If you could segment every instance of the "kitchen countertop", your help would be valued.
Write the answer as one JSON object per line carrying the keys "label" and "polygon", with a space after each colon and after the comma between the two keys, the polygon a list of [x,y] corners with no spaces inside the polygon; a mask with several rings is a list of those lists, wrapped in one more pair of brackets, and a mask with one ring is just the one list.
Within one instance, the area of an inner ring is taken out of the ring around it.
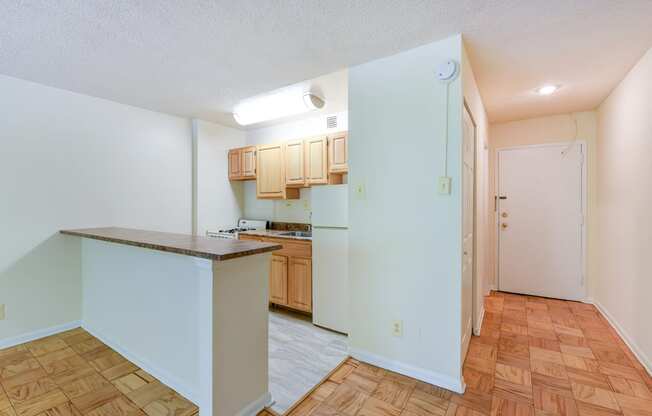
{"label": "kitchen countertop", "polygon": [[259,242],[248,240],[235,240],[219,239],[189,235],[113,227],[99,228],[64,230],[59,231],[63,234],[133,246],[217,261],[221,261],[279,250],[283,246],[276,244]]}
{"label": "kitchen countertop", "polygon": [[263,237],[274,238],[289,239],[293,240],[312,241],[312,237],[303,237],[288,235],[281,235],[290,231],[284,230],[278,230],[262,229],[258,230],[244,231],[239,233],[239,234],[259,236]]}

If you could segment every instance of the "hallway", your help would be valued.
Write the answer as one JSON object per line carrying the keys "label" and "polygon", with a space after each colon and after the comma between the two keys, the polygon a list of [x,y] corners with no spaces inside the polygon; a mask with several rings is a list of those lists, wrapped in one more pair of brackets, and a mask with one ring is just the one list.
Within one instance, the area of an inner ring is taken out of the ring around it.
{"label": "hallway", "polygon": [[460,395],[350,359],[289,414],[293,416],[355,415],[360,416],[429,416],[505,415],[532,416],[606,416],[611,415],[652,416],[652,379],[612,328],[593,305],[550,299],[494,292],[484,300],[486,309],[481,335],[472,339],[464,367],[464,377],[467,387],[465,394]]}

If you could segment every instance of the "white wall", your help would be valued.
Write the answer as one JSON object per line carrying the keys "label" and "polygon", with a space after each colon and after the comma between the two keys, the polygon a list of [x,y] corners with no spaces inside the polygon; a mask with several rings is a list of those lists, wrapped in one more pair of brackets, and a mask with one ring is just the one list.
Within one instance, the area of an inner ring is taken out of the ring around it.
{"label": "white wall", "polygon": [[598,253],[596,257],[594,299],[612,321],[652,374],[652,333],[650,321],[652,314],[652,304],[649,299],[652,292],[652,279],[650,275],[650,251],[652,244],[652,216],[650,210],[652,199],[652,52],[650,49],[599,108],[598,115],[598,163],[599,169],[597,177],[598,205]]}
{"label": "white wall", "polygon": [[302,223],[307,224],[311,222],[311,207],[310,188],[306,188],[300,189],[300,199],[296,200],[275,200],[257,199],[256,194],[256,181],[246,181],[244,184],[244,217],[248,219],[270,220],[279,222]]}
{"label": "white wall", "polygon": [[[490,225],[488,212],[489,154],[489,125],[485,109],[473,71],[472,65],[463,44],[462,66],[461,71],[464,101],[476,125],[476,164],[475,169],[476,173],[475,184],[476,191],[475,196],[476,213],[475,224],[475,279],[471,297],[464,305],[473,305],[472,311],[465,311],[469,314],[475,312],[473,320],[476,333],[480,329],[481,321],[484,311],[484,298],[488,293],[490,284],[489,280],[491,276],[489,258],[489,229]],[[462,324],[466,321],[463,317]]]}
{"label": "white wall", "polygon": [[336,128],[328,129],[326,125],[326,118],[330,115],[322,115],[289,122],[281,123],[266,127],[255,129],[246,130],[246,140],[248,145],[253,145],[282,142],[327,134],[333,132],[346,131],[348,128],[348,111],[329,114],[337,116],[338,124]]}
{"label": "white wall", "polygon": [[[452,389],[461,390],[461,188],[461,128],[462,92],[459,78],[450,85],[450,99],[446,103],[446,87],[434,77],[436,65],[451,58],[461,62],[461,36],[455,36],[444,40],[351,68],[349,72],[349,114],[350,252],[349,273],[351,280],[352,315],[350,345],[353,356]],[[441,195],[436,192],[438,177],[444,174],[444,141],[447,111],[449,131],[448,173],[452,178],[452,195]],[[403,323],[403,337],[392,337],[392,325],[395,320]],[[365,191],[361,198],[356,191],[361,185]]]}
{"label": "white wall", "polygon": [[[246,181],[244,185],[244,217],[251,219],[261,219],[285,222],[310,223],[310,213],[311,207],[310,188],[301,189],[299,200],[278,201],[257,199],[255,181]],[[338,119],[338,126],[333,129],[326,128],[326,116],[318,116],[290,122],[282,123],[262,128],[249,130],[246,133],[246,141],[248,145],[254,145],[283,142],[336,132],[348,130],[348,112],[334,113]]]}
{"label": "white wall", "polygon": [[551,116],[490,125],[489,192],[488,210],[489,214],[489,268],[491,285],[495,287],[497,281],[496,270],[497,238],[496,219],[494,209],[494,202],[496,174],[496,159],[497,151],[501,148],[517,146],[564,142],[579,140],[587,142],[587,195],[588,199],[587,212],[587,280],[589,295],[592,291],[593,276],[595,275],[595,261],[597,253],[597,162],[596,158],[597,128],[597,114],[593,111]]}
{"label": "white wall", "polygon": [[21,335],[81,319],[80,239],[58,235],[60,229],[110,225],[187,233],[191,232],[191,128],[188,120],[102,100],[0,75],[0,144],[0,188],[3,192],[0,207],[0,304],[6,304],[6,319],[0,322],[0,344],[18,340]]}
{"label": "white wall", "polygon": [[197,235],[204,235],[208,231],[217,231],[222,228],[235,226],[238,219],[243,216],[244,208],[244,187],[242,182],[228,181],[228,149],[244,146],[246,137],[244,131],[231,128],[220,125],[199,120],[193,120],[193,133],[195,166],[195,198],[196,226],[195,231]]}
{"label": "white wall", "polygon": [[206,363],[200,362],[200,338],[204,331],[210,331],[211,320],[210,309],[201,308],[212,301],[210,287],[212,263],[207,260],[82,238],[83,322],[83,327],[196,404],[202,404],[202,370]]}

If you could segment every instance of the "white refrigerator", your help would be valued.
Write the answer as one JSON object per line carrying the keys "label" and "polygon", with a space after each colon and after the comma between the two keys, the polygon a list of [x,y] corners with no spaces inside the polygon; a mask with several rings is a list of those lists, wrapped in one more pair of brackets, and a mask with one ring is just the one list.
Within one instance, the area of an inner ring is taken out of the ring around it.
{"label": "white refrigerator", "polygon": [[313,250],[313,323],[319,326],[349,334],[349,290],[348,267],[348,185],[327,185],[311,188],[311,195],[313,236],[312,240]]}

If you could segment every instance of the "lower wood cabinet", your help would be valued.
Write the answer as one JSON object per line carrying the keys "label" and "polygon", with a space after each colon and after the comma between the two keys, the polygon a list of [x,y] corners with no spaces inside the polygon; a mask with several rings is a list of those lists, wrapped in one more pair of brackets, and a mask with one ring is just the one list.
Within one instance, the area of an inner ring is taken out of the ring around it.
{"label": "lower wood cabinet", "polygon": [[298,258],[291,257],[289,261],[288,268],[288,297],[287,306],[296,309],[308,312],[312,312],[312,259]]}
{"label": "lower wood cabinet", "polygon": [[242,234],[238,237],[243,240],[252,240],[270,242],[283,245],[282,249],[275,252],[271,255],[269,278],[269,303],[312,314],[312,245],[311,241],[273,238]]}
{"label": "lower wood cabinet", "polygon": [[288,304],[288,258],[284,256],[272,255],[269,281],[269,301],[272,303],[284,305]]}

